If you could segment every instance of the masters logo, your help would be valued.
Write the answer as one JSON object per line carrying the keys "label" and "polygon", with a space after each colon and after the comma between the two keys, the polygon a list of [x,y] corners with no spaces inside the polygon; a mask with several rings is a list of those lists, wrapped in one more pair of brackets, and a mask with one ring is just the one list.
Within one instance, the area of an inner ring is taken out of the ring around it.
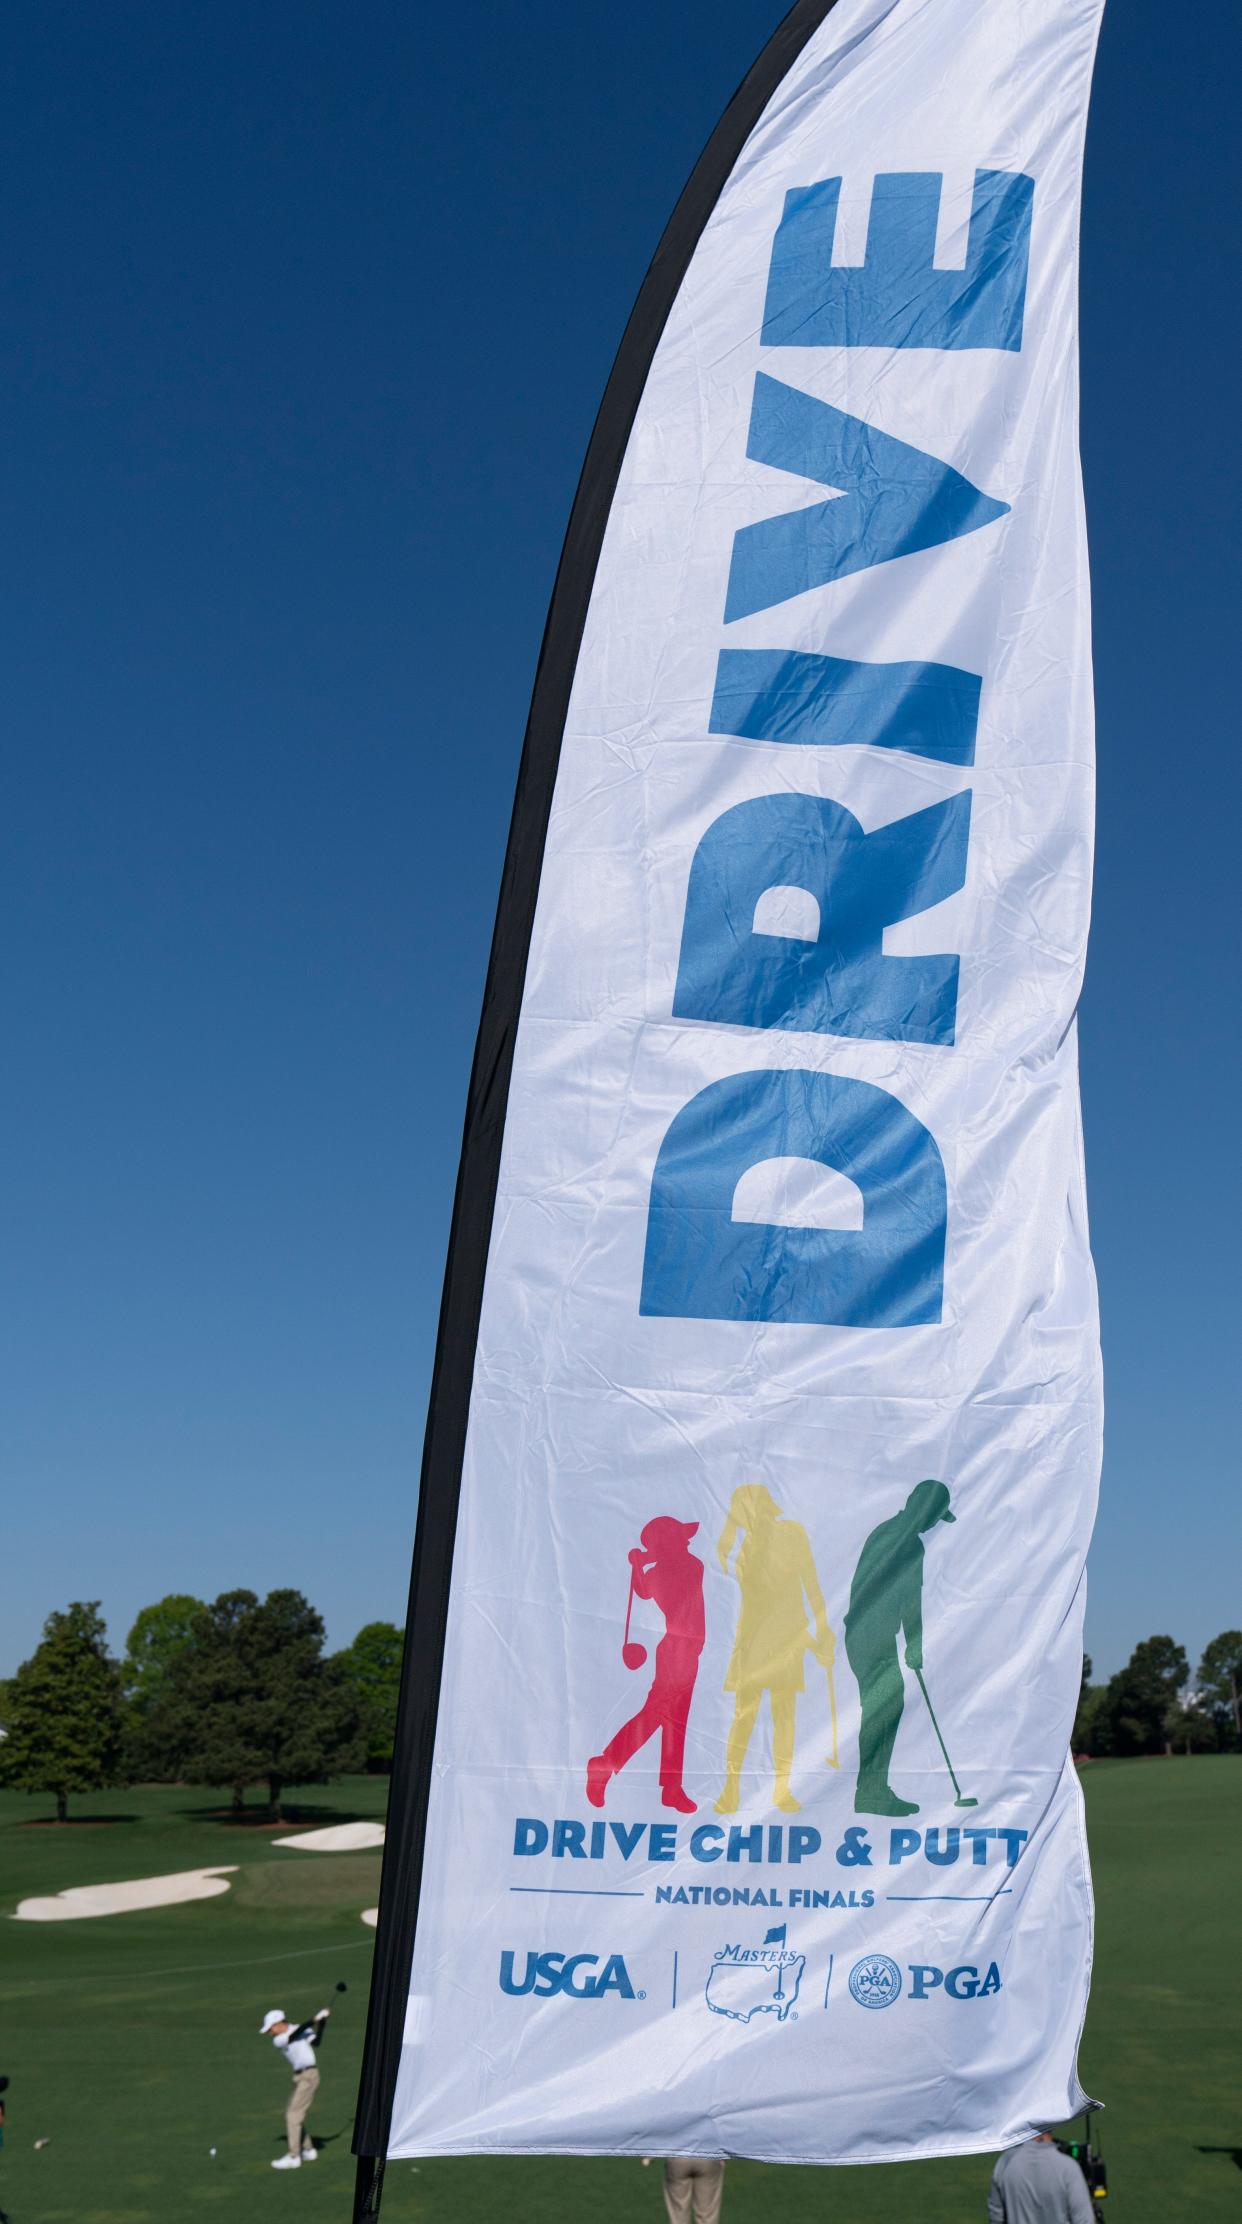
{"label": "masters logo", "polygon": [[755,2015],[772,2014],[783,2024],[794,2008],[805,1967],[805,1956],[786,1949],[786,1925],[768,1930],[761,1946],[728,1945],[716,1951],[704,1991],[708,2008],[717,2014],[748,2024]]}

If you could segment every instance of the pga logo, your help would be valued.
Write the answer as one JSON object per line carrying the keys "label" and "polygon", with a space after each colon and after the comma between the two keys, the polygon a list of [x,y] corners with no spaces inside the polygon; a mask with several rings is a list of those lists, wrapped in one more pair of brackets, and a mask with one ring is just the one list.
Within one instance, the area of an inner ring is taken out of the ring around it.
{"label": "pga logo", "polygon": [[910,1965],[910,1996],[912,2000],[922,2000],[941,1987],[947,1996],[955,2000],[966,2000],[988,1997],[1003,1988],[998,1963],[992,1961],[981,1976],[976,1965],[960,1965],[945,1972],[933,1965]]}
{"label": "pga logo", "polygon": [[645,1998],[645,1992],[635,1990],[622,1955],[611,1955],[604,1959],[593,1953],[526,1952],[524,1970],[518,1975],[513,1950],[502,1951],[499,1979],[500,1990],[514,1996],[550,1997],[559,1995],[578,2000],[599,2000],[612,1991],[629,2000]]}
{"label": "pga logo", "polygon": [[[909,1964],[909,1997],[915,2001],[925,2000],[940,1989],[953,2000],[969,2000],[991,1996],[1003,1988],[998,1964],[993,1960],[981,1976],[977,1965],[957,1965],[946,1972],[934,1964]],[[855,1964],[848,1979],[849,1991],[859,2006],[878,2011],[894,2004],[903,1990],[902,1972],[888,1956],[872,1953]]]}

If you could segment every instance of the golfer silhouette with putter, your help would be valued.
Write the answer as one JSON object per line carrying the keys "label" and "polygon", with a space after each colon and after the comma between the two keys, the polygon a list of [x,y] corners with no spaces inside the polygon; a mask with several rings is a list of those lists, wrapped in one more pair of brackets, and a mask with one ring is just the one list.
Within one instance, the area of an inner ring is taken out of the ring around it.
{"label": "golfer silhouette with putter", "polygon": [[898,1650],[899,1633],[905,1636],[905,1665],[915,1672],[961,1807],[978,1804],[964,1797],[954,1775],[923,1679],[922,1589],[924,1566],[923,1535],[942,1522],[954,1523],[947,1486],[930,1478],[915,1485],[901,1511],[875,1528],[865,1541],[854,1576],[844,1626],[847,1658],[859,1685],[861,1699],[860,1764],[854,1803],[856,1812],[896,1817],[918,1812],[917,1803],[902,1798],[891,1788],[889,1773],[896,1735],[904,1709],[905,1685]]}
{"label": "golfer silhouette with putter", "polygon": [[629,1639],[630,1611],[634,1597],[654,1601],[665,1617],[665,1633],[656,1648],[653,1680],[641,1708],[618,1730],[602,1752],[587,1762],[586,1791],[590,1804],[602,1808],[610,1779],[658,1732],[661,1737],[659,1775],[662,1805],[686,1815],[697,1811],[697,1804],[684,1792],[683,1773],[687,1719],[705,1637],[703,1562],[687,1549],[699,1525],[657,1516],[642,1529],[641,1544],[628,1552],[631,1573],[622,1656],[626,1668],[638,1669],[647,1661],[646,1647]]}

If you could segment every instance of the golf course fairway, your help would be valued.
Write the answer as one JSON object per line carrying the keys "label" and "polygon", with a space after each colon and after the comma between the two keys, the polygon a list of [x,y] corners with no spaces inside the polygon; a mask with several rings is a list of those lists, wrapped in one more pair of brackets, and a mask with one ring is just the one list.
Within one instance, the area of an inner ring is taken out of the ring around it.
{"label": "golf course fairway", "polygon": [[[3,1965],[0,2071],[11,2076],[0,2202],[15,2224],[153,2224],[215,2215],[242,2224],[280,2215],[348,2224],[353,2180],[350,2134],[374,1933],[360,1918],[378,1897],[378,1852],[301,1852],[272,1843],[293,1828],[382,1820],[386,1780],[364,1777],[287,1795],[285,1825],[271,1828],[257,1806],[236,1824],[208,1793],[186,1788],[131,1788],[74,1800],[66,1827],[44,1826],[44,1802],[0,1794],[0,1937]],[[1087,2088],[1108,2103],[1098,2126],[1112,2184],[1107,2207],[1119,2224],[1236,2224],[1242,2212],[1242,1895],[1238,1891],[1242,1758],[1215,1756],[1091,1764],[1083,1770],[1099,1918],[1095,1977],[1081,2068]],[[629,2160],[496,2159],[391,2164],[385,2192],[384,2224],[580,2224],[664,2224],[658,2173]],[[731,2164],[725,2186],[725,2224],[967,2224],[984,2218],[990,2159],[832,2171]],[[318,2165],[281,2176],[267,2166],[282,2151],[287,2069],[256,2027],[273,2005],[299,2018],[330,2002],[335,2010],[322,2055],[323,2083],[309,2126],[322,2145]],[[229,1864],[229,1891],[216,1899],[66,1923],[8,1921],[20,1900],[36,1895]]]}

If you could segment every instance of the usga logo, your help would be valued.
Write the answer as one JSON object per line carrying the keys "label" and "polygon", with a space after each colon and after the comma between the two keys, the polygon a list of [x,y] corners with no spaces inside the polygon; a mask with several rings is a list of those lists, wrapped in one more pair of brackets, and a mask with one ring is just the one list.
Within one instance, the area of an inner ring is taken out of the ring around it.
{"label": "usga logo", "polygon": [[[955,2001],[989,1997],[1003,1988],[998,1963],[992,1961],[981,1976],[976,1965],[957,1965],[946,1972],[934,1965],[919,1964],[909,1965],[909,1997],[915,2001],[925,2000],[938,1988]],[[887,1956],[872,1953],[853,1965],[848,1981],[850,1993],[858,2004],[869,2009],[882,2009],[892,2005],[902,1993],[903,1981],[899,1966]]]}
{"label": "usga logo", "polygon": [[581,2000],[598,2000],[611,1991],[628,2000],[645,1998],[645,1993],[634,1989],[623,1956],[614,1954],[601,1961],[601,1957],[593,1953],[526,1952],[524,1972],[518,1977],[513,1950],[504,1950],[501,1956],[499,1982],[501,1991],[516,1996],[531,1994],[537,1997],[562,1995]]}

